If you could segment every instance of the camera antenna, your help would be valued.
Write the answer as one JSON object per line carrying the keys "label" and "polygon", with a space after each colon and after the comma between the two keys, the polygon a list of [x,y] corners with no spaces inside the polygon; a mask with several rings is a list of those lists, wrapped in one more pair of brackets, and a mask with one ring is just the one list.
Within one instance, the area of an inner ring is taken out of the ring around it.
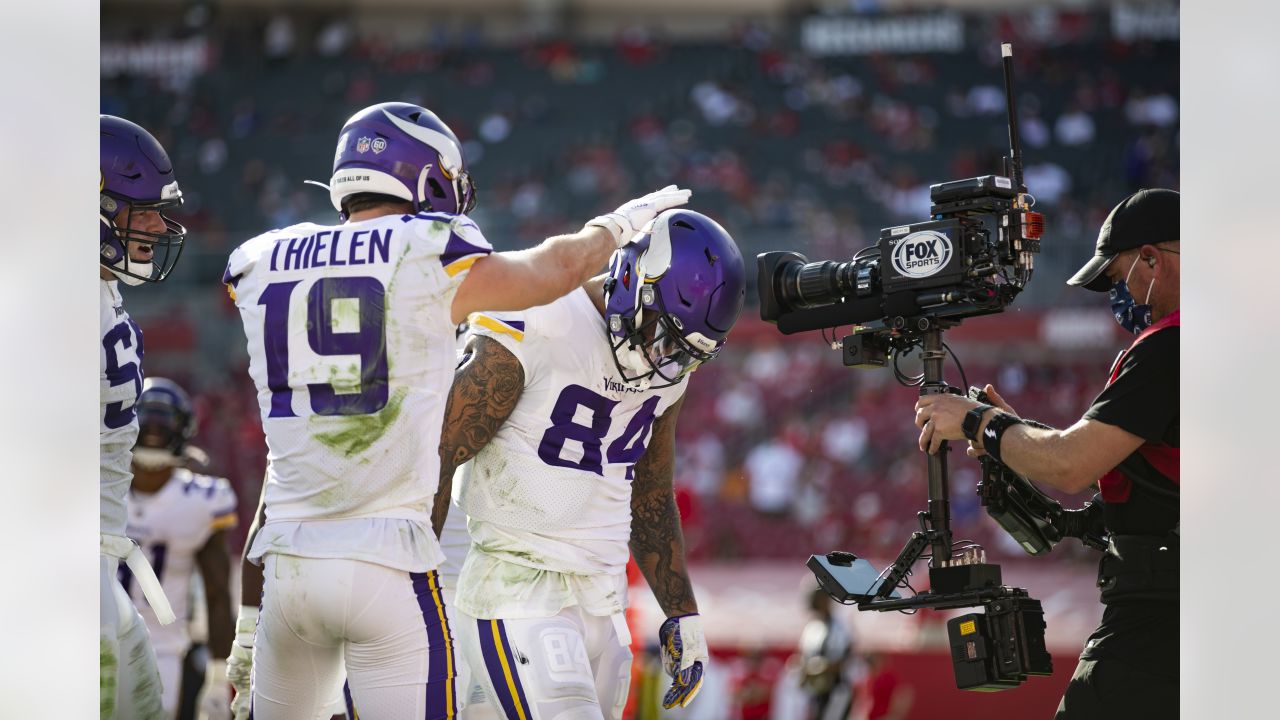
{"label": "camera antenna", "polygon": [[1006,172],[1013,182],[1019,193],[1025,193],[1027,189],[1023,181],[1023,166],[1016,107],[1013,90],[1012,63],[1012,43],[1001,43],[1001,50],[1003,69],[1003,74],[1009,125],[1010,154],[1006,159]]}

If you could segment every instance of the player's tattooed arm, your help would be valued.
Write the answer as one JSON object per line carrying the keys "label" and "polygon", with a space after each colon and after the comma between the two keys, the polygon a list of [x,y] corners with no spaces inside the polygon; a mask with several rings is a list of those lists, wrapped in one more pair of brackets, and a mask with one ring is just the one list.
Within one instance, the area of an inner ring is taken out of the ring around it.
{"label": "player's tattooed arm", "polygon": [[468,343],[464,357],[457,369],[446,407],[440,445],[441,474],[432,514],[433,529],[439,538],[449,510],[453,476],[456,468],[474,457],[496,434],[513,410],[524,389],[524,370],[518,359],[498,341],[482,336],[473,336]]}
{"label": "player's tattooed arm", "polygon": [[651,440],[644,454],[636,464],[632,489],[632,527],[630,543],[631,551],[665,615],[669,617],[697,613],[697,606],[685,561],[684,540],[674,493],[674,442],[677,417],[683,402],[683,397],[655,422]]}

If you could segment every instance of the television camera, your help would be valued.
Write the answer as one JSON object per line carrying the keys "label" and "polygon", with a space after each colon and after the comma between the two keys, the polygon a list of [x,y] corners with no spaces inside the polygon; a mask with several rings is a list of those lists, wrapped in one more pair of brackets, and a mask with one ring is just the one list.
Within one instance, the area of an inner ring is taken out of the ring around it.
{"label": "television camera", "polygon": [[[1012,45],[1001,46],[1011,152],[1004,160],[1004,173],[931,185],[929,220],[882,229],[878,243],[856,253],[849,261],[811,261],[797,252],[769,252],[757,256],[762,319],[774,323],[783,334],[853,326],[840,342],[846,366],[884,367],[892,360],[895,377],[904,384],[919,386],[921,395],[962,391],[944,384],[943,367],[948,351],[941,334],[967,318],[1002,312],[1030,282],[1045,223],[1023,181],[1022,161],[1012,83]],[[844,551],[812,556],[808,562],[823,590],[838,601],[874,611],[983,607],[984,611],[950,619],[947,631],[958,688],[988,692],[1017,686],[1030,675],[1050,675],[1053,663],[1045,647],[1043,610],[1025,589],[1003,585],[999,565],[986,562],[985,551],[973,543],[953,542],[950,520],[946,443],[938,454],[928,456],[928,507],[918,514],[919,526],[891,566],[879,572],[866,560]],[[1028,481],[989,458],[983,458],[983,478],[978,490],[983,506],[1031,555],[1042,554],[1064,537],[1075,536],[1096,547],[1102,542],[1099,502],[1082,511],[1067,511]],[[907,582],[916,560],[929,557],[929,591],[916,593]],[[899,369],[898,358],[920,348],[924,373],[910,378]]]}

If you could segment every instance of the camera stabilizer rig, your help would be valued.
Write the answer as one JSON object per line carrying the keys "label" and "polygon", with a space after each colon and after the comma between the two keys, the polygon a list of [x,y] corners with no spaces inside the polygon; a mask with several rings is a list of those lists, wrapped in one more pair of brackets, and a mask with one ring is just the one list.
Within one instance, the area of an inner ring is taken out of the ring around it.
{"label": "camera stabilizer rig", "polygon": [[[948,353],[942,334],[966,318],[1002,312],[1029,282],[1045,224],[1024,184],[1012,80],[1012,46],[1001,45],[1011,151],[1005,159],[1004,173],[932,185],[930,220],[883,229],[876,245],[863,249],[846,262],[813,262],[796,252],[770,252],[757,256],[762,319],[775,323],[783,334],[853,326],[841,343],[846,366],[885,367],[892,356],[894,374],[902,384],[919,386],[921,396],[960,391],[945,384],[942,370]],[[808,563],[823,589],[837,601],[876,611],[984,607],[985,613],[952,618],[947,626],[957,684],[962,689],[989,691],[1017,686],[1030,675],[1050,675],[1053,663],[1045,648],[1043,610],[1025,589],[1003,585],[999,565],[986,562],[985,551],[971,543],[953,542],[950,519],[946,442],[937,454],[928,456],[928,510],[918,513],[920,525],[891,566],[880,573],[866,560],[844,551],[812,556]],[[1092,525],[1067,512],[1025,480],[992,460],[985,463],[980,495],[989,512],[1032,554],[1043,552],[1068,533]],[[916,594],[907,582],[916,561],[928,556],[930,589]],[[922,351],[923,375],[908,378],[898,368],[899,358],[917,348]],[[899,588],[912,589],[911,597],[902,597]]]}
{"label": "camera stabilizer rig", "polygon": [[[993,691],[1015,687],[1032,675],[1051,675],[1053,662],[1045,646],[1045,624],[1042,607],[1025,589],[1003,585],[1000,565],[986,562],[985,551],[972,543],[954,543],[950,525],[947,443],[937,454],[928,456],[928,510],[917,513],[921,529],[913,533],[893,563],[880,573],[867,561],[844,551],[811,556],[807,564],[825,592],[841,603],[857,603],[858,609],[878,611],[982,607],[985,613],[971,613],[950,619],[946,625],[957,687],[968,690]],[[924,374],[920,383],[921,395],[958,391],[941,381],[945,357],[940,328],[922,332]],[[1002,486],[1001,497],[1007,501],[1010,516],[1039,529],[1041,520],[1026,504],[1018,504],[1026,487],[1049,503],[1053,502],[1024,480],[1014,491]],[[923,557],[929,557],[929,590],[904,597],[896,591],[908,585],[914,563]]]}

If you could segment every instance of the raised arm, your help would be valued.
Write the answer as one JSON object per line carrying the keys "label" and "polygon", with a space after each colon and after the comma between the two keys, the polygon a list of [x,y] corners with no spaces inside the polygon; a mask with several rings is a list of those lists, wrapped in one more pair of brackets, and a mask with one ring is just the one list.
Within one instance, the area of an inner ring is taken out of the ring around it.
{"label": "raised arm", "polygon": [[451,309],[453,324],[462,323],[472,312],[485,311],[521,310],[546,304],[572,291],[601,269],[614,251],[629,242],[638,230],[664,210],[683,205],[689,199],[690,191],[678,189],[673,185],[628,202],[612,213],[595,218],[577,233],[549,238],[535,248],[512,252],[495,253],[476,261],[455,293]]}
{"label": "raised arm", "polygon": [[439,486],[433,506],[432,523],[435,533],[439,538],[449,510],[453,476],[457,467],[474,457],[496,434],[513,410],[524,389],[524,370],[518,359],[498,341],[482,336],[474,336],[469,340],[463,360],[455,372],[455,378],[447,401],[439,451],[441,464]]}
{"label": "raised arm", "polygon": [[630,549],[665,615],[671,617],[697,613],[698,609],[685,563],[684,542],[674,491],[674,438],[678,414],[683,403],[683,397],[656,420],[648,447],[636,466],[632,488],[632,524]]}

